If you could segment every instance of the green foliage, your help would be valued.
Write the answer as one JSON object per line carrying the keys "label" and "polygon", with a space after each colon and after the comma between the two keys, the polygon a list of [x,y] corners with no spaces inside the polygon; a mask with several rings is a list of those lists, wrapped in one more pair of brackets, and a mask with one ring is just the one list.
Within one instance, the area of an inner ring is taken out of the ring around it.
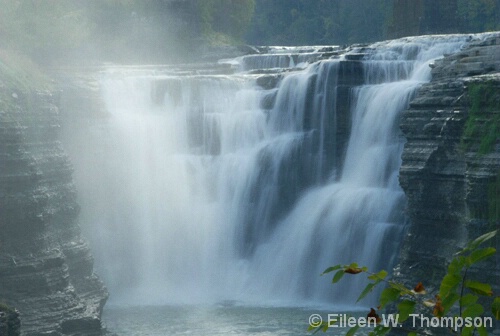
{"label": "green foliage", "polygon": [[385,280],[385,279],[388,274],[385,270],[383,270],[375,274],[368,276],[368,279],[373,281],[374,282],[368,284],[362,292],[358,298],[357,301],[358,302],[371,292],[372,292],[375,287],[381,282]]}
{"label": "green foliage", "polygon": [[[387,278],[387,271],[382,271],[375,273],[369,272],[366,267],[359,267],[354,263],[350,265],[337,265],[327,268],[322,275],[336,271],[332,282],[336,283],[346,274],[353,274],[366,273],[370,282],[361,293],[358,301],[362,299],[377,286],[383,282],[387,287],[380,293],[378,311],[389,305],[395,306],[398,319],[395,325],[378,325],[369,333],[376,336],[385,335],[394,328],[402,328],[395,326],[406,321],[410,316],[414,317],[419,315],[413,315],[416,311],[423,312],[429,317],[447,317],[451,319],[459,317],[464,321],[478,317],[482,317],[485,313],[484,298],[489,299],[491,308],[491,313],[495,319],[500,320],[500,297],[492,298],[493,294],[490,284],[469,279],[468,274],[469,269],[479,263],[495,255],[496,249],[492,247],[480,247],[495,237],[498,231],[492,231],[481,236],[470,242],[465,248],[458,252],[449,264],[447,272],[442,281],[438,293],[433,297],[428,295],[422,283],[417,284],[414,289],[409,289],[403,284]],[[485,326],[476,328],[467,325],[461,326],[456,325],[457,329],[450,331],[463,335],[474,335],[477,331],[478,335],[488,335]],[[416,325],[404,327],[408,335],[416,335],[422,331]],[[324,323],[316,328],[310,327],[308,330],[317,332],[321,330],[327,332],[329,325]],[[379,318],[373,307],[367,316]],[[360,328],[357,326],[349,330],[348,335],[352,335]],[[481,296],[483,301],[478,302]]]}
{"label": "green foliage", "polygon": [[457,0],[457,11],[459,22],[461,26],[461,30],[465,32],[472,32],[491,31],[500,29],[500,24],[498,19],[498,15],[500,8],[500,3],[496,0]]}
{"label": "green foliage", "polygon": [[492,312],[495,319],[500,320],[500,297],[496,297],[493,302],[492,305]]}
{"label": "green foliage", "polygon": [[0,312],[4,312],[9,313],[14,312],[14,309],[7,305],[7,304],[0,302]]}
{"label": "green foliage", "polygon": [[496,174],[490,177],[486,184],[486,190],[485,201],[479,206],[471,207],[470,212],[470,218],[477,219],[487,222],[491,225],[498,225],[500,222],[500,168]]}
{"label": "green foliage", "polygon": [[[483,155],[492,152],[496,143],[500,138],[500,113],[492,113],[493,111],[500,112],[500,97],[498,89],[493,83],[471,83],[468,89],[468,93],[470,101],[470,105],[469,114],[465,126],[462,141],[462,146],[469,151],[474,145],[478,147],[478,153]],[[491,118],[487,115],[491,113]]]}
{"label": "green foliage", "polygon": [[256,0],[255,14],[247,36],[247,41],[254,44],[306,45],[317,44],[340,44],[366,42],[384,39],[385,29],[392,14],[392,0],[343,0],[339,1],[325,0],[312,1],[308,0]]}
{"label": "green foliage", "polygon": [[[218,42],[228,42],[226,41],[240,42],[248,27],[253,15],[255,7],[255,0],[198,0],[196,3],[196,8],[202,32],[214,44],[218,44]],[[222,34],[227,37],[221,37]]]}
{"label": "green foliage", "polygon": [[488,219],[490,223],[494,223],[500,221],[500,169],[495,178],[488,186]]}
{"label": "green foliage", "polygon": [[401,291],[399,289],[391,287],[388,287],[383,290],[381,295],[380,296],[380,303],[379,305],[381,309],[385,307],[388,304],[393,302],[398,299],[401,295]]}
{"label": "green foliage", "polygon": [[254,12],[255,0],[152,0],[148,1],[138,0],[15,0],[0,0],[0,38],[2,42],[0,48],[14,50],[24,53],[41,63],[57,64],[61,61],[83,60],[105,58],[121,62],[129,62],[137,59],[142,62],[157,61],[167,61],[178,56],[184,62],[189,50],[194,50],[197,43],[224,44],[243,43],[242,37],[247,30]]}
{"label": "green foliage", "polygon": [[412,35],[447,33],[492,31],[500,29],[500,0],[447,0],[433,1],[415,0],[409,1],[375,0],[256,0],[255,14],[246,40],[254,44],[280,44],[284,45],[317,44],[342,44],[361,43]]}
{"label": "green foliage", "polygon": [[412,314],[415,312],[415,307],[417,303],[416,301],[410,300],[403,300],[398,304],[397,308],[399,312],[399,322],[403,322],[407,320],[410,316]]}
{"label": "green foliage", "polygon": [[[466,32],[500,29],[500,0],[451,0],[435,2],[418,0],[405,2],[389,0],[150,0],[0,0],[0,48],[16,50],[44,63],[57,63],[61,60],[105,58],[109,60],[121,62],[140,61],[170,61],[177,58],[183,62],[199,42],[214,45],[241,43],[295,45],[363,43],[394,37],[427,33]],[[484,151],[488,148],[489,141],[485,140]],[[489,136],[494,136],[497,129]]]}

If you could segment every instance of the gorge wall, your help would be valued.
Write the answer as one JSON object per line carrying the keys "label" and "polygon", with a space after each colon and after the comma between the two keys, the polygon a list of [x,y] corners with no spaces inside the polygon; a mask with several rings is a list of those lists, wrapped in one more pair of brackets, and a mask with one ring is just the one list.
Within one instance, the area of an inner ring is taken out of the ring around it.
{"label": "gorge wall", "polygon": [[22,335],[101,335],[101,313],[108,294],[102,283],[93,272],[93,259],[86,241],[82,238],[78,225],[79,206],[76,201],[76,190],[72,180],[72,166],[59,141],[59,131],[60,125],[57,94],[49,91],[33,90],[17,79],[23,75],[8,69],[1,72],[0,87],[0,301],[17,309],[17,313],[4,306],[0,310],[0,329],[2,335],[16,335],[19,330],[17,315],[21,318]]}
{"label": "gorge wall", "polygon": [[[436,61],[432,66],[432,81],[421,88],[417,96],[410,104],[410,108],[403,112],[401,128],[407,140],[402,156],[402,165],[400,171],[400,181],[408,200],[407,211],[411,224],[403,245],[399,270],[402,279],[413,285],[424,280],[433,287],[438,286],[452,255],[468,241],[499,227],[500,195],[500,148],[499,144],[500,128],[500,38],[498,34],[484,40],[470,43],[461,51]],[[480,278],[496,286],[497,293],[500,283],[500,257],[497,252],[496,257],[474,272]],[[498,237],[495,244],[498,252],[500,245]]]}

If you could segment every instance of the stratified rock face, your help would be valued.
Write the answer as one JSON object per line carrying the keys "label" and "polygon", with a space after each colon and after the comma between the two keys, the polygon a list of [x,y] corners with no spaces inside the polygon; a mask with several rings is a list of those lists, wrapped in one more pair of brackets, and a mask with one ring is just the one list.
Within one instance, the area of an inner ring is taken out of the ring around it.
{"label": "stratified rock face", "polygon": [[72,167],[58,140],[59,118],[54,96],[49,92],[32,92],[17,90],[5,78],[0,78],[0,285],[0,299],[20,311],[22,335],[101,335],[101,312],[107,297],[106,289],[93,272],[93,260],[87,244],[80,235],[77,219],[79,208],[76,202],[76,194],[72,179]]}
{"label": "stratified rock face", "polygon": [[[404,150],[400,172],[400,182],[408,199],[407,211],[411,221],[409,233],[404,243],[399,270],[404,280],[413,285],[424,280],[428,285],[437,286],[441,280],[451,256],[469,240],[499,227],[500,144],[498,137],[500,107],[500,34],[478,42],[472,42],[460,52],[438,61],[433,65],[433,78],[431,82],[423,86],[407,111],[403,113],[401,128],[407,140]],[[498,253],[496,258],[479,270],[478,275],[497,287],[500,282]],[[497,250],[500,245],[497,238]]]}

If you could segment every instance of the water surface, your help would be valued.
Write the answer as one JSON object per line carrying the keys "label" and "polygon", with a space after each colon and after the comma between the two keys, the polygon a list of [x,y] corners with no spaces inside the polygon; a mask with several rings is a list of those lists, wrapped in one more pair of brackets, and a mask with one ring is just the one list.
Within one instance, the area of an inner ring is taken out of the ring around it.
{"label": "water surface", "polygon": [[[229,335],[313,335],[307,329],[309,325],[308,321],[310,314],[319,314],[326,320],[329,313],[345,313],[344,311],[334,310],[327,311],[309,308],[264,307],[232,306],[223,305],[219,306],[170,306],[116,307],[108,307],[103,315],[108,331],[123,336],[198,335],[214,336]],[[344,328],[333,328],[329,331],[329,335],[342,335],[348,330]],[[363,335],[363,331],[356,333]],[[351,313],[354,317],[357,313]]]}

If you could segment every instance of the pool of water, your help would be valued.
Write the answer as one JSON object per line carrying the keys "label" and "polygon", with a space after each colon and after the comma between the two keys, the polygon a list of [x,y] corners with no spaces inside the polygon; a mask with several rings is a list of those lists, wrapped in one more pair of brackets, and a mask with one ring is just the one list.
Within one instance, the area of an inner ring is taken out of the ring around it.
{"label": "pool of water", "polygon": [[[307,331],[311,314],[320,314],[326,321],[329,314],[343,314],[347,312],[336,310],[322,310],[307,308],[259,307],[253,307],[230,305],[220,305],[216,306],[167,306],[125,307],[106,307],[103,317],[108,331],[121,336],[198,335],[212,336],[235,335],[313,335]],[[329,334],[342,335],[349,329],[335,327]],[[352,316],[361,314],[351,313]]]}

